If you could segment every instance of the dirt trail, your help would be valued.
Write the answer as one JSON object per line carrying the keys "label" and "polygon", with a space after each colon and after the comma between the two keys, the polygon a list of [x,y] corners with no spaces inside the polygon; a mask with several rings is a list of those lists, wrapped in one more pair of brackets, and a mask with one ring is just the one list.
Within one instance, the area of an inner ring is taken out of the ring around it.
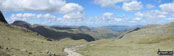
{"label": "dirt trail", "polygon": [[79,48],[84,48],[86,46],[84,45],[77,45],[79,46],[74,46],[69,48],[65,48],[64,51],[64,52],[68,54],[65,56],[84,56],[76,52]]}

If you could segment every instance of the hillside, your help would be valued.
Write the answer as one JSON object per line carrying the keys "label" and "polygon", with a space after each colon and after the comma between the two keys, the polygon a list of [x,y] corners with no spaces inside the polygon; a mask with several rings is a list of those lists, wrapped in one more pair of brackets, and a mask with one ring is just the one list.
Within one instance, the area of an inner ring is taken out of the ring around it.
{"label": "hillside", "polygon": [[70,38],[76,40],[85,39],[87,41],[94,41],[95,39],[91,36],[86,34],[80,33],[72,33],[64,31],[59,31],[55,29],[45,26],[39,25],[30,25],[30,24],[23,21],[16,21],[11,25],[15,25],[18,26],[23,27],[30,30],[34,32],[36,32],[41,35],[48,38],[56,40],[60,40],[66,38]]}
{"label": "hillside", "polygon": [[83,44],[87,43],[86,41],[82,40],[78,40],[74,41],[76,40],[65,39],[61,41],[58,42],[54,41],[47,41],[44,36],[38,35],[38,34],[26,29],[19,27],[14,26],[12,25],[8,25],[0,22],[0,56],[44,56],[57,55],[57,56],[61,55],[63,51],[62,50],[66,47],[74,46]]}
{"label": "hillside", "polygon": [[[137,31],[135,31],[124,36],[123,39],[128,39],[132,41],[130,42],[141,43],[157,43],[170,41],[174,40],[173,36],[174,37],[173,33],[174,35],[174,23],[169,23],[171,24],[162,25],[158,25],[151,27],[146,27],[148,26],[141,28],[143,29],[141,29]],[[141,41],[142,38],[144,41]]]}
{"label": "hillside", "polygon": [[97,27],[99,28],[91,28],[84,26],[49,26],[35,25],[37,24],[33,25],[30,25],[30,24],[23,21],[16,21],[11,25],[14,25],[26,28],[30,30],[38,33],[39,34],[48,38],[59,40],[63,39],[64,38],[70,38],[75,40],[84,39],[88,41],[94,41],[94,39],[97,40],[103,39],[107,39],[114,38],[120,34],[120,32],[117,32],[113,31],[110,29],[99,27],[101,28]]}
{"label": "hillside", "polygon": [[92,28],[91,28],[84,26],[75,27],[71,26],[67,27],[69,26],[53,26],[55,27],[51,27],[57,29],[59,31],[64,31],[72,33],[81,33],[86,34],[92,36],[95,40],[108,39],[114,38],[118,36],[120,33],[121,32],[117,32],[107,28],[102,27]]}
{"label": "hillside", "polygon": [[111,25],[107,26],[102,26],[105,28],[112,29],[113,31],[120,32],[124,32],[128,30],[133,29],[140,27],[143,27],[140,25],[129,26],[123,25]]}
{"label": "hillside", "polygon": [[174,23],[172,23],[168,24],[159,26],[151,27],[145,27],[138,29],[140,30],[133,31],[124,35],[121,39],[109,40],[100,40],[92,42],[87,47],[83,49],[80,49],[78,52],[85,56],[158,56],[157,52],[158,50],[158,49],[166,51],[170,51],[174,50],[174,43],[173,45],[174,39]]}
{"label": "hillside", "polygon": [[[47,41],[44,37],[24,28],[19,27],[11,25],[0,23],[0,46],[0,55],[3,56],[10,56],[14,55],[19,56],[42,56],[49,56],[54,54],[59,56],[63,54],[63,49],[67,47],[77,46],[82,45],[86,45],[86,47],[82,48],[80,48],[76,51],[81,54],[79,55],[88,56],[157,56],[157,51],[158,49],[162,50],[166,50],[169,51],[174,50],[174,44],[172,44],[174,40],[174,23],[152,27],[146,27],[140,28],[137,30],[130,30],[131,32],[125,34],[122,38],[118,39],[96,40],[98,41],[88,42],[83,41],[85,40],[76,40],[64,39],[60,41],[56,42],[57,41]],[[72,50],[66,51],[68,52],[73,51],[73,47]],[[37,25],[33,26],[31,27],[37,27]],[[76,53],[77,52],[72,52],[72,53]],[[46,52],[50,51],[49,52],[49,53]]]}

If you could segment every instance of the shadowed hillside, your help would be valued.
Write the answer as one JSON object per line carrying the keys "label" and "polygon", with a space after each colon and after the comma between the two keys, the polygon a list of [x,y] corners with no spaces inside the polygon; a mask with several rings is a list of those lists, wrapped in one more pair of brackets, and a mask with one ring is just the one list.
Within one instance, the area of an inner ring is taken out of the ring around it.
{"label": "shadowed hillside", "polygon": [[80,33],[71,33],[67,32],[59,31],[56,30],[46,26],[36,25],[33,26],[25,22],[21,21],[16,21],[12,24],[18,26],[23,27],[30,30],[34,32],[36,32],[41,35],[51,39],[58,40],[60,40],[66,38],[70,38],[76,40],[85,39],[87,41],[94,41],[94,38],[89,35]]}
{"label": "shadowed hillside", "polygon": [[34,24],[36,25],[31,25],[23,21],[16,21],[12,24],[14,25],[23,27],[35,32],[37,32],[37,33],[49,38],[59,40],[65,38],[69,38],[69,37],[75,40],[84,39],[88,41],[94,41],[95,38],[95,40],[104,39],[108,39],[117,37],[120,33],[118,32],[113,31],[110,29],[99,27],[101,28],[89,28],[85,26],[44,26],[38,25]]}

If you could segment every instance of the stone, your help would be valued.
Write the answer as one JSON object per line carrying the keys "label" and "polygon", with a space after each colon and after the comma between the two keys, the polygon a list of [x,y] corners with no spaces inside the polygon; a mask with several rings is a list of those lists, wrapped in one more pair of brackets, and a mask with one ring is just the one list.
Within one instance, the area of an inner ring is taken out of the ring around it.
{"label": "stone", "polygon": [[8,50],[8,47],[4,47],[3,49]]}
{"label": "stone", "polygon": [[49,50],[44,50],[43,53],[45,54],[49,54]]}
{"label": "stone", "polygon": [[27,52],[27,49],[23,49],[20,51]]}
{"label": "stone", "polygon": [[15,56],[17,55],[13,55],[11,56]]}
{"label": "stone", "polygon": [[51,39],[47,39],[47,41],[54,41]]}
{"label": "stone", "polygon": [[56,56],[56,54],[55,53],[51,53],[51,54],[48,55],[50,56]]}
{"label": "stone", "polygon": [[67,52],[63,52],[61,56],[68,56],[68,53]]}
{"label": "stone", "polygon": [[29,52],[29,54],[32,54],[32,52]]}

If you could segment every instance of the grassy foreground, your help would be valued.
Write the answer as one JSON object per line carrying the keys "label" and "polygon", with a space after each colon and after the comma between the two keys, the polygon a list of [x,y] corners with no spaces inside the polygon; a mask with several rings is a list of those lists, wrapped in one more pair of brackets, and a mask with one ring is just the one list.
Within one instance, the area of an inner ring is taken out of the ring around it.
{"label": "grassy foreground", "polygon": [[47,54],[43,53],[43,51],[48,50],[50,51],[48,52],[54,53],[59,56],[62,54],[64,48],[67,47],[81,45],[81,44],[86,45],[86,48],[82,48],[78,50],[78,54],[79,53],[85,56],[158,56],[157,53],[157,49],[170,51],[174,50],[174,23],[172,23],[165,25],[160,26],[143,28],[137,31],[132,32],[127,34],[121,39],[100,40],[99,40],[91,42],[87,42],[83,40],[74,40],[66,39],[56,42],[58,41],[47,41],[44,37],[39,35],[36,33],[18,27],[0,23],[0,56],[10,56],[14,55],[19,56],[50,56]]}
{"label": "grassy foreground", "polygon": [[56,41],[48,41],[42,36],[38,35],[38,34],[25,29],[22,29],[22,28],[10,25],[4,24],[0,22],[0,56],[7,56],[11,55],[10,56],[14,55],[19,56],[49,56],[49,54],[46,54],[42,53],[46,50],[48,50],[48,51],[57,55],[61,55],[63,51],[63,48],[71,46],[73,46],[88,43],[84,40],[80,40],[74,41],[76,40],[65,39],[58,42]]}
{"label": "grassy foreground", "polygon": [[170,23],[170,24],[163,25],[161,26],[149,27],[145,28],[145,27],[137,31],[132,32],[127,34],[121,39],[115,40],[117,39],[113,40],[101,40],[93,42],[91,42],[91,44],[87,46],[87,48],[82,49],[78,51],[80,53],[85,56],[158,56],[157,54],[157,50],[159,49],[165,51],[170,51],[174,50],[174,23]]}

